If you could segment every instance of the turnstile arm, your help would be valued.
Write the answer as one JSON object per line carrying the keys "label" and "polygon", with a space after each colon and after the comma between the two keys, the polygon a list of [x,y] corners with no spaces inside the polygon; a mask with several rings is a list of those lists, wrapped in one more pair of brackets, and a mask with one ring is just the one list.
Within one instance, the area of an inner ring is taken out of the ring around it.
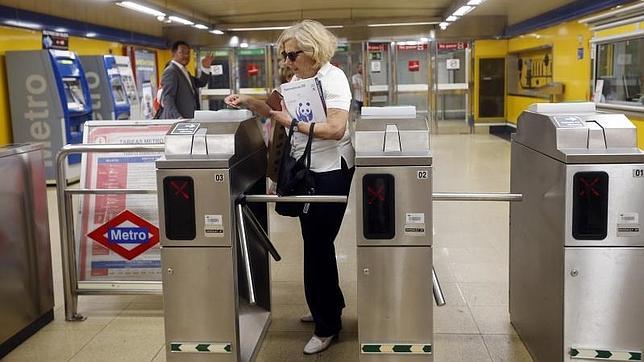
{"label": "turnstile arm", "polygon": [[259,240],[260,240],[262,245],[271,255],[275,261],[280,261],[281,257],[273,244],[263,228],[253,213],[247,205],[242,205],[242,211],[247,217],[250,222],[250,224],[256,231],[260,236]]}
{"label": "turnstile arm", "polygon": [[242,258],[247,279],[248,290],[249,296],[249,302],[252,306],[256,304],[255,292],[253,278],[251,269],[249,252],[244,220],[242,206],[241,204],[236,204],[236,210],[237,226],[240,243],[241,248]]}
{"label": "turnstile arm", "polygon": [[433,293],[437,306],[442,306],[446,304],[442,290],[439,281],[435,272],[434,268],[432,266],[432,277],[433,289]]}

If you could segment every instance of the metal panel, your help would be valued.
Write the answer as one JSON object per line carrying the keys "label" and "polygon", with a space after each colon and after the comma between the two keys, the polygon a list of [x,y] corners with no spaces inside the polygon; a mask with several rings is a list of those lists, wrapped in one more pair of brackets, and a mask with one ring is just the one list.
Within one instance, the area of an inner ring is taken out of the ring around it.
{"label": "metal panel", "polygon": [[[393,245],[423,245],[430,246],[432,242],[432,171],[431,166],[411,166],[403,167],[390,166],[386,167],[356,167],[356,194],[357,246],[374,245],[380,246]],[[392,174],[395,179],[395,220],[396,228],[394,238],[389,240],[370,240],[365,238],[362,231],[363,207],[362,178],[368,174]],[[408,213],[422,214],[424,218],[424,223],[410,225],[424,228],[424,232],[406,232],[407,220]]]}
{"label": "metal panel", "polygon": [[[157,185],[162,185],[164,177],[171,176],[187,176],[192,177],[194,181],[196,234],[195,240],[189,241],[183,241],[167,240],[165,231],[164,192],[158,192],[159,206],[159,223],[160,239],[163,246],[231,246],[235,236],[231,213],[230,184],[229,179],[230,175],[227,169],[218,170],[214,169],[179,169],[175,170],[169,169],[158,169],[157,174]],[[205,221],[206,215],[221,215],[223,232],[216,237],[205,237],[205,231],[206,225]]]}
{"label": "metal panel", "polygon": [[532,356],[537,361],[560,361],[563,336],[563,304],[564,222],[565,218],[564,199],[565,165],[555,160],[519,144],[513,141],[511,150],[512,158],[511,193],[523,193],[523,201],[510,204],[509,294],[510,320]]}
{"label": "metal panel", "polygon": [[24,145],[16,148],[0,148],[0,208],[0,274],[2,281],[0,285],[0,352],[3,343],[27,326],[54,308],[53,287],[45,179],[41,146]]}
{"label": "metal panel", "polygon": [[[433,333],[432,296],[432,251],[430,247],[357,247],[358,276],[357,278],[358,293],[359,343],[420,344],[432,344]],[[360,354],[360,361],[433,361],[432,354],[413,355],[376,354]]]}
{"label": "metal panel", "polygon": [[[644,175],[644,164],[612,164],[584,165],[566,165],[566,204],[565,227],[565,246],[644,246],[644,235],[643,231],[622,233],[618,232],[618,225],[623,228],[634,228],[641,229],[641,224],[644,220],[644,177],[636,176],[637,171]],[[608,236],[602,240],[578,240],[573,237],[572,230],[573,177],[575,173],[585,171],[602,171],[608,173]]]}
{"label": "metal panel", "polygon": [[[237,328],[236,271],[233,262],[233,249],[229,247],[213,248],[191,248],[163,247],[161,251],[163,276],[166,355],[167,361],[237,361],[240,357],[240,350],[236,332]],[[232,343],[232,353],[183,353],[171,352],[170,342]]]}
{"label": "metal panel", "polygon": [[616,351],[641,351],[644,347],[644,314],[642,310],[644,303],[644,290],[641,286],[644,279],[644,248],[565,248],[565,319],[563,352],[565,361],[571,361],[569,353],[571,347]]}

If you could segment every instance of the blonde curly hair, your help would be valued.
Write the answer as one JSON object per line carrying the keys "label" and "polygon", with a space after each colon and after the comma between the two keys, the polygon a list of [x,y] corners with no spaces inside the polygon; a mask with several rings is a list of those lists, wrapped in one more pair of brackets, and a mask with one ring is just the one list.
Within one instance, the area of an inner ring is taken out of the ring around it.
{"label": "blonde curly hair", "polygon": [[313,59],[317,68],[330,61],[335,52],[337,44],[337,38],[319,22],[312,20],[304,20],[284,30],[277,40],[278,50],[280,54],[284,51],[284,44],[289,40],[293,39],[297,42],[298,46],[302,51]]}

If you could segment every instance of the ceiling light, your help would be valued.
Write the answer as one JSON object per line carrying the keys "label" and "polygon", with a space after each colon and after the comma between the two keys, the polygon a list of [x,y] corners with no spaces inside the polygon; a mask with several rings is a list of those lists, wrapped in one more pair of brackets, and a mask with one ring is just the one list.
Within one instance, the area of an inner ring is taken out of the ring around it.
{"label": "ceiling light", "polygon": [[202,24],[195,24],[194,27],[198,29],[205,30],[209,29],[208,28],[208,27]]}
{"label": "ceiling light", "polygon": [[195,24],[191,21],[177,16],[170,16],[168,17],[171,21],[175,22],[180,23],[184,25],[191,25]]}
{"label": "ceiling light", "polygon": [[97,33],[93,32],[88,32],[87,34],[86,32],[86,37],[93,38],[97,36]]}
{"label": "ceiling light", "polygon": [[325,28],[330,29],[337,29],[345,27],[342,25],[331,25],[329,26],[325,26]]}
{"label": "ceiling light", "polygon": [[248,48],[249,46],[249,44],[248,43],[244,41],[245,42],[243,42],[239,44],[240,48]]}
{"label": "ceiling light", "polygon": [[166,14],[162,12],[152,8],[133,2],[129,1],[120,1],[122,2],[117,2],[116,5],[133,10],[143,13],[156,16],[165,16]]}
{"label": "ceiling light", "polygon": [[439,25],[439,27],[443,30],[444,30],[448,27],[450,23],[446,22],[441,22]]}
{"label": "ceiling light", "polygon": [[239,38],[237,36],[233,36],[230,38],[229,45],[232,47],[237,47],[239,44]]}
{"label": "ceiling light", "polygon": [[27,28],[32,29],[41,29],[42,27],[40,24],[36,23],[14,20],[5,20],[4,23],[11,26]]}
{"label": "ceiling light", "polygon": [[409,23],[396,23],[376,24],[369,24],[366,26],[371,27],[383,27],[402,26],[406,26],[427,25],[433,25],[439,23],[437,22],[411,22]]}
{"label": "ceiling light", "polygon": [[447,23],[448,22],[453,22],[457,20],[458,18],[457,16],[451,15],[446,18]]}
{"label": "ceiling light", "polygon": [[471,0],[466,4],[470,6],[474,6],[479,5],[485,1],[486,0]]}
{"label": "ceiling light", "polygon": [[289,26],[273,26],[271,27],[249,27],[235,28],[231,28],[227,29],[230,31],[261,31],[280,30],[284,30],[289,28]]}
{"label": "ceiling light", "polygon": [[460,17],[465,15],[474,9],[474,7],[472,6],[464,5],[462,6],[452,13],[453,16],[457,16]]}
{"label": "ceiling light", "polygon": [[55,32],[59,32],[63,33],[69,31],[65,28],[59,27],[54,29]]}
{"label": "ceiling light", "polygon": [[220,35],[224,34],[224,32],[218,29],[212,29],[214,30],[210,30],[209,32],[216,35]]}

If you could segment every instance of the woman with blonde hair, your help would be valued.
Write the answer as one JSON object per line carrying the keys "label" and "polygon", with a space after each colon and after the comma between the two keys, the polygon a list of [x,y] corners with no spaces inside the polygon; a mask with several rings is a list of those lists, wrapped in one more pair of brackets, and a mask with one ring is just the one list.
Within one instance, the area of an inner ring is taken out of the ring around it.
{"label": "woman with blonde hair", "polygon": [[[351,100],[351,88],[344,72],[329,62],[335,51],[337,43],[336,37],[317,21],[304,20],[283,31],[277,41],[277,47],[287,67],[293,71],[294,75],[291,81],[317,77],[320,81],[327,109],[326,121],[312,119],[315,124],[311,155],[311,171],[315,174],[315,195],[348,195],[353,174],[354,151],[350,141],[347,125]],[[341,314],[345,304],[339,281],[334,243],[344,216],[346,203],[311,203],[307,214],[299,216],[304,244],[304,283],[306,299],[311,315],[302,317],[302,322],[315,322],[314,334],[304,348],[304,354],[313,354],[325,350],[341,329]],[[294,120],[286,111],[273,111],[263,102],[249,96],[233,94],[224,99],[227,104],[234,107],[246,107],[257,113],[270,116],[273,121],[287,129],[293,122],[297,122],[296,131],[292,138],[292,156],[297,159],[303,154],[308,138],[311,122]]]}

